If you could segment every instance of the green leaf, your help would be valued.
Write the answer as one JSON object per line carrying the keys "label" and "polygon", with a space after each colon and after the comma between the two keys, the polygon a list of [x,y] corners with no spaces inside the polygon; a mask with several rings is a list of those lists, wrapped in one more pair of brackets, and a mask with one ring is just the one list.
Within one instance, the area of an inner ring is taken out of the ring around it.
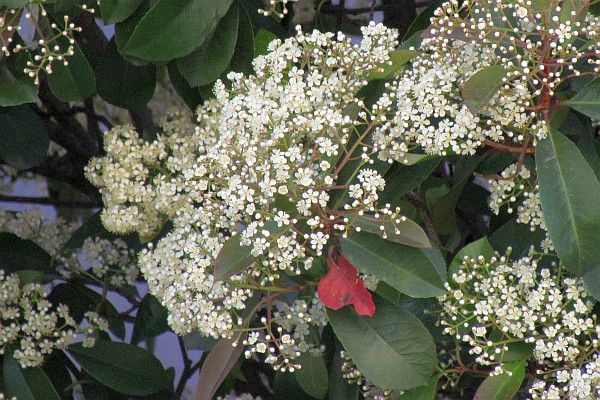
{"label": "green leaf", "polygon": [[590,293],[596,300],[600,300],[600,266],[595,268],[591,269],[584,274],[583,279],[586,287]]}
{"label": "green leaf", "polygon": [[390,53],[390,58],[389,63],[382,64],[380,67],[384,70],[380,72],[373,72],[369,74],[368,78],[369,80],[378,79],[384,79],[391,75],[395,72],[402,66],[412,59],[418,52],[415,50],[398,49]]}
{"label": "green leaf", "polygon": [[424,161],[411,166],[399,165],[394,165],[385,177],[386,183],[384,190],[379,197],[379,204],[391,203],[393,206],[397,204],[401,197],[419,185],[436,169],[440,161],[438,157],[433,159]]}
{"label": "green leaf", "polygon": [[[26,103],[31,103],[37,101],[38,86],[35,84],[33,79],[24,73],[28,57],[24,52],[20,52],[7,57],[0,57],[0,107],[14,106]],[[15,32],[13,39],[13,44],[19,44],[24,45],[22,40]]]}
{"label": "green leaf", "polygon": [[378,235],[389,241],[413,247],[422,248],[430,248],[431,244],[424,230],[416,223],[410,219],[400,220],[397,222],[389,220],[380,221],[375,219],[369,215],[362,215],[355,218],[351,223],[362,231]]}
{"label": "green leaf", "polygon": [[329,384],[329,378],[327,368],[322,354],[318,353],[304,352],[297,360],[298,364],[302,367],[295,370],[294,373],[296,379],[302,390],[314,398],[319,399],[324,399],[327,395]]}
{"label": "green leaf", "polygon": [[[431,25],[431,17],[433,17],[436,10],[443,4],[445,0],[434,0],[424,10],[420,12],[416,19],[414,20],[405,34],[402,40],[403,44],[408,39],[416,35],[417,37],[419,32],[427,28]],[[414,46],[418,48],[418,45]]]}
{"label": "green leaf", "polygon": [[435,400],[437,391],[438,382],[442,376],[440,375],[436,375],[430,379],[427,385],[423,386],[407,391],[403,394],[394,400]]}
{"label": "green leaf", "polygon": [[496,93],[503,82],[507,77],[508,71],[501,65],[493,65],[482,69],[473,75],[463,84],[462,95],[464,102],[468,109],[475,115],[479,113]]}
{"label": "green leaf", "polygon": [[504,255],[509,246],[511,249],[511,258],[521,258],[529,251],[532,245],[538,248],[541,242],[545,237],[545,233],[542,229],[538,229],[532,232],[529,224],[518,223],[515,219],[511,219],[494,231],[489,237],[489,241],[495,250]]}
{"label": "green leaf", "polygon": [[340,353],[343,349],[337,340],[333,356],[330,366],[328,400],[358,400],[358,387],[356,383],[350,384],[343,376],[344,372],[342,371],[342,367],[345,361],[342,358]]}
{"label": "green leaf", "polygon": [[70,314],[76,321],[81,322],[86,312],[91,311],[98,312],[100,316],[107,319],[110,329],[118,338],[123,339],[126,333],[124,323],[119,313],[113,305],[107,300],[102,298],[100,294],[82,284],[72,281],[64,283],[60,283],[53,288],[49,296],[49,300],[54,304],[66,304],[69,308]]}
{"label": "green leaf", "polygon": [[294,376],[294,375],[287,372],[278,371],[275,375],[274,380],[274,393],[273,400],[314,400],[312,397],[302,390]]}
{"label": "green leaf", "polygon": [[16,397],[20,400],[61,400],[51,383],[49,378],[44,372],[41,367],[31,367],[22,369],[12,355],[13,350],[9,347],[3,358],[3,365],[4,385],[8,398]]}
{"label": "green leaf", "polygon": [[102,18],[105,24],[108,25],[124,21],[135,12],[144,0],[129,0],[125,1],[119,0],[100,0],[100,10]]}
{"label": "green leaf", "polygon": [[456,216],[456,209],[458,202],[465,187],[469,181],[476,167],[481,161],[481,157],[476,156],[470,157],[462,157],[456,164],[454,171],[453,185],[451,190],[446,194],[439,198],[433,207],[432,216],[435,228],[438,234],[451,234],[458,231]]}
{"label": "green leaf", "polygon": [[484,237],[463,247],[455,256],[449,266],[448,271],[449,283],[451,287],[456,288],[459,286],[450,278],[458,272],[465,258],[476,259],[481,256],[488,260],[494,255],[494,250],[486,237]]}
{"label": "green leaf", "polygon": [[5,6],[8,8],[16,8],[21,7],[29,3],[31,1],[29,0],[0,0],[0,6]]}
{"label": "green leaf", "polygon": [[[74,54],[66,58],[68,64],[66,67],[63,62],[55,62],[52,66],[53,72],[48,75],[48,83],[51,90],[59,99],[67,102],[72,101],[83,101],[94,93],[96,83],[94,73],[78,44],[74,42]],[[62,48],[68,48],[68,41],[65,39],[59,41]]]}
{"label": "green leaf", "polygon": [[336,335],[350,355],[353,361],[369,380],[379,387],[389,389],[406,390],[427,384],[437,364],[436,348],[433,339],[428,331],[414,315],[401,307],[392,304],[374,295],[376,311],[373,317],[360,316],[348,306],[336,311],[328,309],[327,313],[330,322]]}
{"label": "green leaf", "polygon": [[197,88],[191,87],[177,68],[177,61],[174,60],[167,65],[170,82],[177,93],[183,100],[190,109],[190,110],[195,111],[198,105],[202,104],[203,100]]}
{"label": "green leaf", "polygon": [[178,60],[177,65],[179,70],[191,86],[203,86],[214,82],[226,69],[233,55],[235,49],[238,31],[240,7],[237,3],[232,6],[224,17],[219,22],[211,38],[204,42],[201,46],[185,57]]}
{"label": "green leaf", "polygon": [[147,294],[142,300],[136,314],[131,342],[133,344],[137,344],[144,339],[155,337],[169,330],[169,327],[167,322],[168,312],[153,295]]}
{"label": "green leaf", "polygon": [[524,378],[525,372],[525,360],[520,361],[502,364],[505,371],[511,371],[511,376],[506,372],[500,375],[490,376],[485,379],[478,389],[473,400],[511,400],[518,391]]}
{"label": "green leaf", "polygon": [[223,246],[214,262],[214,276],[217,281],[226,279],[242,271],[254,263],[257,259],[250,254],[254,246],[241,246],[241,235],[237,233],[237,235],[230,237]]}
{"label": "green leaf", "polygon": [[7,164],[19,170],[24,170],[39,165],[46,156],[49,145],[49,138],[44,123],[36,113],[28,106],[21,105],[0,111],[0,144],[0,158]]}
{"label": "green leaf", "polygon": [[4,62],[0,62],[0,106],[2,107],[13,106],[26,103],[31,103],[37,101],[37,86],[31,83],[23,77],[13,75],[11,71],[4,65]]}
{"label": "green leaf", "polygon": [[126,61],[119,53],[114,38],[109,43],[105,51],[100,57],[95,69],[97,81],[97,92],[106,101],[117,106],[128,109],[136,109],[145,106],[153,96],[156,83],[156,68],[152,63],[144,66],[136,66]]}
{"label": "green leaf", "polygon": [[563,102],[578,111],[592,118],[600,118],[600,78],[596,78],[585,86],[573,97],[570,100]]}
{"label": "green leaf", "polygon": [[270,43],[278,38],[274,33],[263,28],[260,28],[257,32],[254,39],[255,44],[254,55],[256,57],[268,54],[268,47]]}
{"label": "green leaf", "polygon": [[224,74],[229,71],[241,72],[247,75],[253,74],[253,69],[252,62],[254,58],[254,50],[255,46],[253,25],[250,17],[242,5],[238,2],[239,12],[239,20],[236,44],[233,55],[227,68],[224,72]]}
{"label": "green leaf", "polygon": [[200,0],[159,0],[138,23],[127,42],[121,49],[122,53],[149,61],[162,62],[188,55],[206,40],[221,18],[225,15],[233,0],[210,1]]}
{"label": "green leaf", "polygon": [[234,348],[232,339],[221,339],[213,348],[206,359],[201,369],[196,394],[196,400],[212,400],[216,392],[221,384],[232,369],[243,352],[244,347],[241,343],[244,338],[239,338],[239,342]]}
{"label": "green leaf", "polygon": [[47,273],[54,271],[50,266],[51,261],[51,257],[47,252],[32,241],[22,239],[11,233],[0,233],[0,269],[3,269],[7,274],[23,270],[32,270],[45,272]]}
{"label": "green leaf", "polygon": [[392,287],[412,297],[432,297],[441,295],[445,293],[444,285],[433,262],[422,250],[391,242],[369,233],[353,232],[346,238],[341,238],[342,252],[349,262],[361,272],[374,275]]}
{"label": "green leaf", "polygon": [[[216,281],[224,280],[242,271],[252,264],[256,261],[256,257],[250,255],[254,246],[241,246],[241,232],[227,240],[221,249],[214,262],[214,276]],[[268,239],[271,243],[278,237],[277,232],[286,228],[278,228],[277,224],[271,221],[264,224],[263,229],[271,233]]]}
{"label": "green leaf", "polygon": [[84,370],[101,383],[118,392],[129,395],[145,396],[169,388],[170,384],[161,363],[153,354],[142,348],[129,344],[104,340],[96,342],[94,346],[90,348],[83,347],[80,343],[69,345],[67,349]]}
{"label": "green leaf", "polygon": [[540,201],[549,233],[559,257],[569,271],[578,276],[583,276],[588,272],[600,266],[600,247],[597,239],[600,228],[600,185],[593,171],[573,142],[554,129],[550,129],[547,138],[539,142],[536,151],[536,165],[540,190]]}

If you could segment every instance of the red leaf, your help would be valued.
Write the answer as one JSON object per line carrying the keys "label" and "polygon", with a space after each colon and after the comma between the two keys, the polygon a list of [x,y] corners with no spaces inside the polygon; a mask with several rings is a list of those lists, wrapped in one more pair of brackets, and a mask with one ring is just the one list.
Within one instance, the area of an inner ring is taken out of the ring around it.
{"label": "red leaf", "polygon": [[318,287],[318,293],[321,300],[326,306],[335,310],[349,304],[353,304],[355,309],[359,315],[366,315],[373,316],[375,309],[371,294],[365,289],[363,279],[357,279],[357,269],[341,254],[336,261],[330,252],[327,262],[329,271],[320,281]]}

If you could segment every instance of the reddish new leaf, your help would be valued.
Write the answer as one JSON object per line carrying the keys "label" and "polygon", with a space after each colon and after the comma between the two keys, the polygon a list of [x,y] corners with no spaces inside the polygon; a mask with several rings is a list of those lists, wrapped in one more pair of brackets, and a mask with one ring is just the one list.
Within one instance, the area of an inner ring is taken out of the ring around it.
{"label": "reddish new leaf", "polygon": [[328,307],[337,310],[348,304],[353,304],[356,311],[359,315],[366,315],[373,316],[375,309],[371,294],[365,289],[363,279],[357,279],[357,270],[342,254],[335,260],[330,252],[327,262],[329,272],[320,281],[318,287],[318,292],[320,300]]}

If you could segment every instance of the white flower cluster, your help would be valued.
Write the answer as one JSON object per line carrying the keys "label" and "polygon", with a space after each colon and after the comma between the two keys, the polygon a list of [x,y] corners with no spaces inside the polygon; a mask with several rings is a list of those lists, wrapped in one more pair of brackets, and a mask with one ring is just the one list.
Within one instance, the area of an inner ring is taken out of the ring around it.
{"label": "white flower cluster", "polygon": [[65,245],[71,236],[77,229],[80,224],[70,223],[61,218],[52,218],[45,216],[35,207],[22,212],[10,212],[0,209],[0,232],[9,232],[23,239],[32,241],[43,249],[54,258],[54,265],[66,280],[77,274],[87,275],[93,280],[110,284],[114,288],[119,288],[125,285],[133,285],[139,274],[139,270],[134,250],[130,249],[125,242],[119,239],[111,240],[95,237],[88,237],[79,249],[65,249]]}
{"label": "white flower cluster", "polygon": [[[74,54],[75,34],[81,31],[81,28],[72,23],[69,16],[65,15],[62,21],[50,22],[46,19],[47,13],[44,2],[25,2],[25,4],[15,8],[7,8],[0,11],[0,49],[5,57],[22,52],[29,53],[30,57],[24,72],[34,79],[35,84],[39,84],[39,74],[43,71],[51,75],[53,62],[60,62],[68,66],[68,58]],[[25,44],[20,40],[16,40],[14,33],[22,30],[22,17],[35,28],[39,38],[31,43]],[[82,4],[82,9],[92,13],[94,10]],[[59,38],[66,38],[68,45],[60,43]]]}
{"label": "white flower cluster", "polygon": [[[355,95],[367,82],[370,73],[381,72],[397,42],[397,32],[372,23],[363,30],[365,38],[360,45],[354,45],[341,34],[302,33],[285,41],[275,40],[269,46],[270,53],[254,60],[255,75],[230,74],[228,83],[218,82],[214,89],[216,97],[197,109],[198,123],[194,124],[183,115],[171,115],[162,125],[164,133],[151,143],[141,140],[131,126],[118,127],[106,134],[105,141],[106,157],[92,160],[86,171],[88,178],[100,188],[105,206],[101,218],[107,229],[121,233],[135,231],[149,239],[156,235],[167,220],[173,222],[170,232],[139,254],[139,265],[151,291],[169,311],[169,323],[175,332],[182,334],[195,330],[212,337],[232,337],[235,330],[247,326],[244,317],[246,302],[255,292],[267,287],[270,293],[289,290],[276,286],[281,273],[298,274],[310,268],[314,258],[322,254],[332,235],[346,233],[351,226],[350,214],[368,212],[396,220],[398,215],[387,208],[377,209],[377,192],[383,189],[385,182],[375,170],[363,169],[337,182],[343,167],[358,156],[359,168],[371,162],[370,156],[375,150],[362,142],[372,127],[371,122],[350,117],[366,107]],[[222,281],[214,280],[214,264],[227,241],[240,243],[238,251],[247,251],[251,261],[246,269]],[[277,340],[276,351],[290,350],[294,353],[304,348],[298,322],[288,321],[290,331],[275,332],[267,341]],[[334,202],[330,192],[349,191],[352,204],[342,205],[345,200]],[[306,323],[317,324],[322,318],[312,316]]]}
{"label": "white flower cluster", "polygon": [[538,103],[540,110],[547,109],[550,104],[545,104],[556,88],[563,80],[583,74],[598,74],[600,63],[598,46],[600,35],[598,19],[587,12],[590,1],[576,1],[550,0],[541,7],[534,2],[526,0],[505,1],[487,0],[474,0],[465,2],[450,0],[438,8],[432,21],[432,35],[453,35],[461,34],[468,38],[491,48],[499,54],[500,63],[510,69],[512,78],[517,78],[524,84],[532,84],[534,96],[543,95]]}
{"label": "white flower cluster", "polygon": [[135,250],[129,248],[127,244],[121,239],[110,240],[98,237],[87,237],[78,251],[73,253],[68,257],[60,257],[61,272],[67,277],[71,277],[75,274],[84,274],[90,276],[93,280],[106,283],[115,288],[120,288],[126,285],[134,285],[139,273]]}
{"label": "white flower cluster", "polygon": [[507,81],[479,113],[473,114],[463,102],[461,91],[464,82],[481,69],[499,63],[499,59],[492,48],[444,38],[424,40],[419,54],[412,59],[411,68],[407,68],[395,81],[388,85],[389,92],[384,94],[374,107],[376,112],[383,110],[394,113],[392,118],[383,122],[374,135],[374,141],[381,149],[378,157],[390,161],[406,162],[405,155],[418,144],[429,154],[460,154],[473,155],[485,140],[498,142],[508,138],[521,142],[527,137],[543,138],[546,134],[545,125],[537,121],[535,113],[526,110],[533,98],[525,83]]}
{"label": "white flower cluster", "polygon": [[18,400],[16,399],[18,398],[14,397],[9,398],[4,395],[6,394],[0,393],[0,400]]}
{"label": "white flower cluster", "polygon": [[[600,343],[600,326],[592,313],[593,299],[589,297],[581,279],[574,279],[562,276],[538,265],[538,261],[532,257],[525,257],[513,262],[504,257],[493,257],[488,260],[481,256],[477,259],[465,258],[459,270],[453,273],[451,282],[447,284],[448,293],[440,298],[443,304],[441,320],[445,332],[468,344],[476,362],[485,366],[496,366],[492,374],[503,373],[502,365],[505,355],[511,351],[512,344],[520,342],[533,345],[533,357],[538,367],[536,373],[541,381],[532,388],[531,394],[538,393],[542,399],[562,398],[587,400],[600,395],[598,383],[600,376],[597,350]],[[547,393],[556,391],[561,397],[540,394],[548,383]]]}
{"label": "white flower cluster", "polygon": [[541,207],[539,195],[539,186],[532,177],[530,170],[523,166],[516,164],[512,164],[503,170],[499,179],[490,180],[490,207],[493,213],[498,215],[501,207],[506,206],[509,214],[513,214],[515,205],[518,204],[516,222],[530,225],[531,231],[535,231],[538,228],[542,229],[546,235],[541,244],[541,248],[546,252],[554,251],[554,246],[550,238],[544,221],[544,217]]}
{"label": "white flower cluster", "polygon": [[0,232],[9,232],[25,240],[30,240],[42,248],[52,256],[56,256],[73,233],[78,228],[78,224],[74,223],[70,223],[61,218],[50,218],[45,216],[36,208],[31,208],[22,212],[8,212],[0,207]]}
{"label": "white flower cluster", "polygon": [[[242,342],[248,347],[244,357],[249,358],[255,355],[265,355],[265,362],[269,364],[275,364],[283,357],[283,363],[275,365],[275,369],[284,371],[288,370],[293,372],[295,368],[302,367],[291,363],[292,359],[307,351],[319,352],[324,349],[310,342],[309,337],[312,329],[321,329],[328,323],[324,305],[315,297],[309,302],[302,300],[296,300],[291,304],[280,302],[275,303],[275,310],[270,317],[261,317],[262,331],[256,330],[250,333],[247,339]],[[274,332],[273,325],[278,326]]]}
{"label": "white flower cluster", "polygon": [[[16,346],[12,355],[23,368],[38,366],[43,363],[45,355],[49,354],[55,349],[63,349],[80,333],[84,333],[90,337],[99,329],[107,330],[107,323],[93,314],[88,315],[88,327],[82,330],[69,314],[68,306],[59,305],[55,308],[47,299],[47,293],[42,285],[32,283],[21,286],[17,273],[6,276],[4,270],[0,269],[0,338],[0,354],[4,354],[9,346]],[[93,345],[93,341],[88,341],[85,345]]]}

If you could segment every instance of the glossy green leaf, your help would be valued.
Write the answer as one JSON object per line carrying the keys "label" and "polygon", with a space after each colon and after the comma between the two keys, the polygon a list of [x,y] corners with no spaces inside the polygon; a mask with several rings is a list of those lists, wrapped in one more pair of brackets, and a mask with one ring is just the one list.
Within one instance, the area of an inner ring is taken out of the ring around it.
{"label": "glossy green leaf", "polygon": [[262,55],[266,55],[268,52],[268,47],[270,43],[278,38],[275,34],[261,27],[257,32],[254,39],[255,43],[254,57],[257,57]]}
{"label": "glossy green leaf", "polygon": [[217,281],[226,279],[242,271],[254,263],[257,259],[250,254],[254,246],[241,246],[241,235],[237,233],[237,235],[230,237],[223,246],[214,262],[214,276]]}
{"label": "glossy green leaf", "polygon": [[600,246],[598,246],[598,233],[600,229],[600,185],[593,171],[573,142],[557,131],[550,129],[547,138],[539,142],[536,151],[536,163],[540,192],[540,201],[545,218],[545,222],[557,253],[567,269],[576,275],[581,276],[600,266]]}
{"label": "glossy green leaf", "polygon": [[[403,44],[404,44],[406,40],[412,37],[417,36],[419,32],[427,28],[431,25],[431,17],[433,17],[435,12],[442,4],[446,0],[433,0],[424,10],[420,12],[416,19],[414,20],[405,34],[402,40]],[[418,45],[414,46],[418,48]]]}
{"label": "glossy green leaf", "polygon": [[471,259],[476,259],[481,256],[488,260],[495,255],[495,252],[486,236],[463,247],[455,256],[448,268],[449,285],[454,288],[458,287],[454,281],[450,278],[459,271],[460,267],[466,258]]}
{"label": "glossy green leaf", "polygon": [[374,219],[373,216],[365,214],[366,215],[358,216],[351,222],[354,227],[358,228],[362,231],[378,235],[389,241],[419,248],[431,247],[431,244],[425,231],[417,224],[413,221],[409,219],[395,221],[387,220],[382,221]]}
{"label": "glossy green leaf", "polygon": [[49,355],[45,356],[43,365],[41,367],[49,379],[56,391],[62,398],[64,400],[68,398],[67,393],[69,393],[73,383],[72,377],[68,368],[72,368],[75,370],[74,365],[64,351],[54,351]]}
{"label": "glossy green leaf", "polygon": [[[217,281],[226,279],[242,271],[255,262],[256,258],[251,253],[254,245],[244,246],[241,245],[241,234],[239,233],[227,240],[221,249],[214,262],[214,276]],[[262,229],[270,232],[269,240],[272,242],[277,239],[277,231],[284,228],[278,228],[277,224],[273,222],[267,222]]]}
{"label": "glossy green leaf", "polygon": [[7,274],[23,270],[32,270],[46,272],[52,272],[53,270],[50,265],[51,257],[47,252],[32,241],[22,239],[11,233],[0,233],[0,269],[3,269]]}
{"label": "glossy green leaf", "polygon": [[124,343],[102,340],[97,342],[92,348],[83,347],[80,343],[69,345],[68,351],[86,372],[103,384],[112,389],[123,394],[143,396],[158,392],[169,387],[170,383],[167,378],[163,367],[159,360],[151,353],[146,350],[136,346]]}
{"label": "glossy green leaf", "polygon": [[[114,25],[115,29],[115,33],[114,37],[119,50],[120,52],[129,40],[135,29],[145,15],[151,10],[153,6],[157,4],[160,0],[143,0],[141,4],[137,8],[127,19]],[[141,59],[134,57],[123,55],[128,61],[132,61],[134,59],[140,62],[144,62]]]}
{"label": "glossy green leaf", "polygon": [[502,364],[505,371],[511,371],[511,376],[506,372],[500,375],[487,377],[478,389],[473,400],[511,400],[518,391],[523,381],[525,373],[525,360],[520,361]]}
{"label": "glossy green leaf", "polygon": [[294,376],[295,375],[286,372],[277,371],[275,375],[274,380],[274,393],[273,400],[314,400],[312,397],[302,390]]}
{"label": "glossy green leaf", "polygon": [[578,111],[592,118],[600,118],[600,78],[596,78],[583,87],[576,95],[569,100],[563,103],[566,104]]}
{"label": "glossy green leaf", "polygon": [[[66,59],[69,65],[65,66],[62,62],[55,62],[52,66],[53,72],[48,75],[48,83],[51,90],[59,99],[67,102],[72,101],[83,101],[94,93],[96,85],[94,73],[78,44],[74,42],[74,54]],[[61,47],[68,46],[68,41],[61,40]]]}
{"label": "glossy green leaf", "polygon": [[389,62],[381,65],[382,71],[370,73],[368,77],[369,80],[376,79],[384,79],[388,77],[398,70],[402,66],[408,62],[417,54],[416,50],[398,49],[394,50],[389,54],[390,58]]}
{"label": "glossy green leaf", "polygon": [[190,86],[177,67],[177,61],[175,60],[166,65],[167,66],[170,82],[177,93],[183,100],[190,109],[190,110],[195,111],[198,105],[202,104],[203,100],[198,89]]}
{"label": "glossy green leaf", "polygon": [[537,229],[532,232],[529,224],[518,223],[515,219],[511,219],[494,231],[489,237],[489,241],[495,250],[504,255],[509,247],[512,249],[510,256],[514,259],[522,257],[528,253],[532,245],[538,248],[541,242],[545,237],[545,232],[541,229]]}
{"label": "glossy green leaf", "polygon": [[421,162],[411,166],[399,165],[394,165],[385,177],[386,181],[385,189],[379,196],[379,203],[384,204],[389,203],[393,206],[397,204],[401,197],[419,185],[436,169],[440,162],[439,157]]}
{"label": "glossy green leaf", "polygon": [[228,65],[233,55],[235,49],[237,38],[240,13],[240,7],[237,3],[232,5],[227,13],[219,22],[213,35],[198,48],[185,57],[178,60],[177,65],[180,72],[186,79],[190,86],[203,86],[212,83],[219,78]]}
{"label": "glossy green leaf", "polygon": [[99,1],[101,15],[104,23],[108,25],[124,21],[135,12],[144,0],[129,0],[125,1],[119,0],[101,0]]}
{"label": "glossy green leaf", "polygon": [[238,3],[239,11],[239,20],[237,38],[233,55],[227,68],[223,73],[222,78],[229,71],[241,72],[247,75],[251,74],[254,72],[252,63],[254,58],[255,41],[254,40],[254,32],[251,18],[246,11],[243,6]]}
{"label": "glossy green leaf", "polygon": [[167,61],[188,55],[205,41],[216,26],[219,20],[225,15],[233,0],[210,1],[200,0],[159,0],[138,23],[127,42],[121,49],[122,53],[145,60],[157,62]]}
{"label": "glossy green leaf", "polygon": [[72,317],[79,322],[84,318],[84,314],[89,311],[94,311],[107,320],[110,329],[119,339],[124,339],[125,335],[125,328],[123,320],[116,308],[107,300],[103,300],[101,295],[95,291],[77,282],[70,281],[65,283],[60,283],[53,288],[49,296],[49,300],[54,304],[64,304],[68,306]]}
{"label": "glossy green leaf", "polygon": [[169,330],[169,326],[167,322],[168,312],[153,295],[147,294],[142,300],[136,314],[131,342],[133,344],[137,344],[144,339],[155,337]]}
{"label": "glossy green leaf", "polygon": [[403,308],[392,304],[374,295],[376,311],[373,317],[360,316],[349,306],[336,311],[328,309],[327,315],[335,333],[361,372],[378,387],[401,390],[406,390],[427,384],[437,364],[436,348],[433,339],[428,331],[418,319],[411,313]]}
{"label": "glossy green leaf", "polygon": [[128,109],[136,109],[145,106],[153,96],[156,83],[156,68],[152,63],[145,66],[136,66],[128,62],[120,55],[115,42],[113,38],[109,43],[104,53],[101,55],[95,70],[97,81],[97,92],[106,101],[117,106]]}
{"label": "glossy green leaf", "polygon": [[3,107],[35,102],[37,98],[37,87],[29,83],[28,81],[19,79],[19,77],[15,76],[7,67],[0,62],[0,106]]}
{"label": "glossy green leaf", "polygon": [[329,383],[329,378],[327,369],[323,355],[318,353],[305,352],[297,360],[298,364],[302,367],[295,370],[294,373],[296,379],[302,390],[314,398],[319,399],[324,399],[327,395]]}
{"label": "glossy green leaf", "polygon": [[429,379],[427,385],[412,389],[399,396],[394,400],[435,400],[437,391],[438,383],[442,375],[437,375]]}
{"label": "glossy green leaf", "polygon": [[443,283],[437,270],[432,261],[422,250],[392,242],[373,234],[360,232],[353,232],[346,238],[341,238],[342,252],[349,262],[361,272],[374,275],[392,287],[412,297],[432,297],[442,295],[445,291]]}
{"label": "glossy green leaf", "polygon": [[27,61],[27,55],[23,52],[14,54],[9,57],[4,57],[0,58],[0,107],[6,107],[35,102],[37,100],[38,86],[34,83],[33,79],[23,72]]}
{"label": "glossy green leaf", "polygon": [[447,234],[450,235],[458,231],[458,225],[456,217],[456,210],[458,202],[465,187],[471,178],[475,169],[481,161],[481,157],[477,156],[463,157],[459,159],[454,168],[453,181],[452,189],[446,194],[440,197],[435,203],[433,207],[432,215],[435,229],[441,235]]}
{"label": "glossy green leaf", "polygon": [[507,77],[508,71],[501,65],[493,65],[482,69],[473,75],[463,84],[462,93],[462,97],[467,108],[474,114],[478,114],[496,93],[503,82]]}
{"label": "glossy green leaf", "polygon": [[4,385],[7,397],[16,397],[20,400],[61,400],[51,383],[50,380],[41,367],[31,367],[22,369],[12,355],[13,350],[9,347],[7,352],[3,357],[3,365]]}
{"label": "glossy green leaf", "polygon": [[21,105],[0,111],[0,158],[7,164],[19,170],[24,170],[39,165],[46,155],[49,147],[49,138],[44,123],[40,118],[29,106]]}
{"label": "glossy green leaf", "polygon": [[337,340],[332,360],[330,366],[328,400],[358,400],[358,385],[355,383],[349,383],[348,380],[343,377],[344,372],[342,371],[342,367],[345,361],[341,356],[342,347]]}
{"label": "glossy green leaf", "polygon": [[584,275],[583,278],[585,285],[589,292],[596,300],[600,300],[600,267],[596,267],[587,271]]}
{"label": "glossy green leaf", "polygon": [[55,0],[54,7],[54,13],[60,13],[65,14],[71,12],[71,16],[78,14],[82,11],[80,6],[82,5],[83,1],[81,0]]}
{"label": "glossy green leaf", "polygon": [[6,6],[9,8],[16,8],[21,7],[29,3],[31,1],[29,0],[0,0],[0,6]]}
{"label": "glossy green leaf", "polygon": [[195,400],[212,400],[216,392],[221,384],[232,369],[242,354],[244,347],[241,343],[244,339],[240,337],[238,345],[233,346],[233,340],[229,339],[221,339],[213,348],[206,359],[201,369],[196,392]]}

